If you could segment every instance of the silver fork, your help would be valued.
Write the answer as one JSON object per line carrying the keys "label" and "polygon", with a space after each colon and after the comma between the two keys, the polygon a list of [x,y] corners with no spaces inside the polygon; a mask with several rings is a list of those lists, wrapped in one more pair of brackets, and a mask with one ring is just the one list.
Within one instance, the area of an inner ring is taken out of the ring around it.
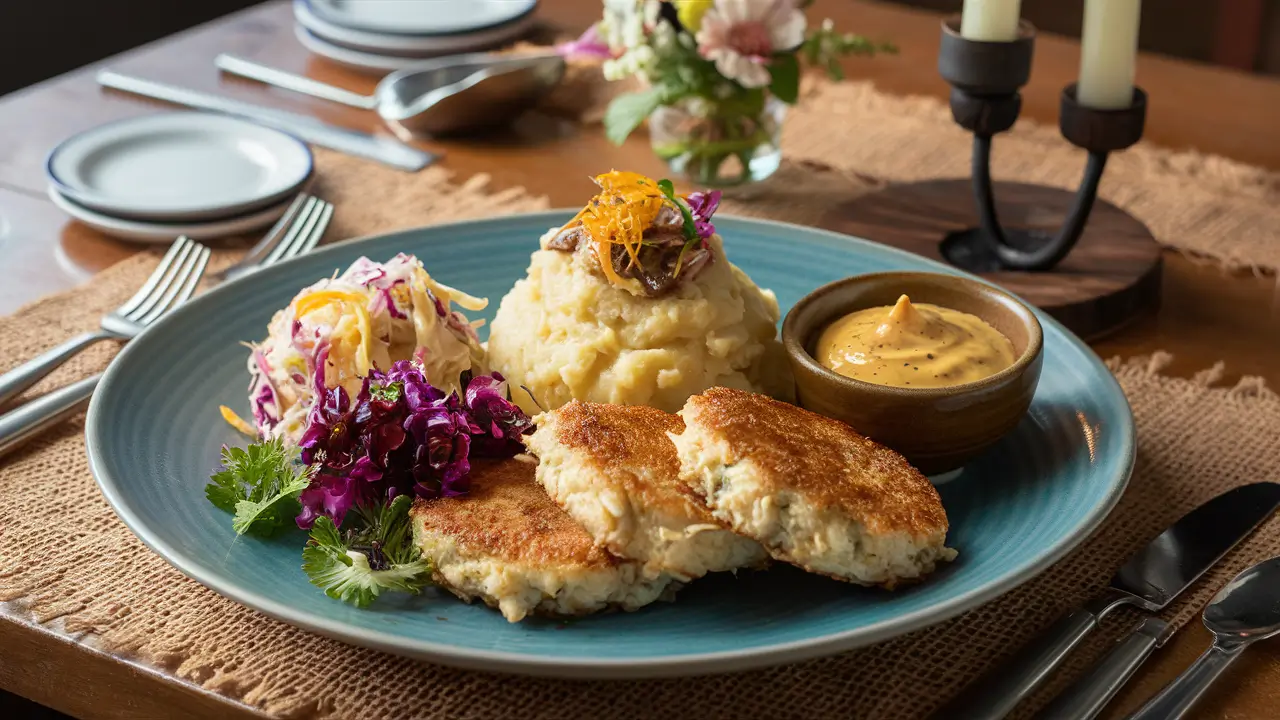
{"label": "silver fork", "polygon": [[261,240],[251,248],[239,262],[209,276],[210,282],[216,284],[235,279],[288,258],[308,252],[318,244],[331,219],[333,211],[332,204],[312,195],[301,193],[294,200],[286,211]]}
{"label": "silver fork", "polygon": [[[0,407],[34,384],[88,346],[105,339],[130,340],[156,320],[169,307],[163,304],[166,291],[177,292],[170,278],[172,269],[181,265],[196,244],[183,236],[175,242],[150,278],[132,299],[103,318],[100,329],[73,338],[0,376]],[[319,242],[332,216],[333,206],[327,202],[306,194],[300,194],[277,222],[240,262],[209,277],[213,284],[231,280],[277,262],[309,251]]]}
{"label": "silver fork", "polygon": [[[93,337],[69,352],[64,352],[55,367],[80,348],[102,337],[131,337],[192,295],[204,273],[211,255],[208,248],[185,237],[180,237],[138,293],[121,307],[104,317],[101,332],[87,334],[81,338]],[[102,375],[98,374],[59,389],[0,417],[0,455],[4,454],[45,428],[81,408],[91,395]],[[54,349],[71,348],[71,342]],[[46,374],[47,369],[34,379]]]}
{"label": "silver fork", "polygon": [[103,317],[100,328],[73,338],[51,349],[0,377],[0,407],[88,346],[105,339],[127,339],[135,336],[171,308],[198,264],[200,273],[193,273],[198,281],[209,256],[209,249],[183,236],[175,241],[158,266],[138,292],[120,307]]}
{"label": "silver fork", "polygon": [[[92,395],[102,375],[98,374],[62,388],[0,416],[0,456],[4,455],[48,427],[83,409]],[[285,225],[279,222],[251,252],[267,245],[264,257],[258,262],[243,266],[232,278],[311,250],[320,241],[331,219],[333,208],[330,203],[314,198],[310,198],[301,203],[299,212],[288,226],[288,231],[278,238],[272,239]],[[205,248],[205,257],[198,274],[184,286],[175,306],[190,297],[202,275],[208,254]]]}

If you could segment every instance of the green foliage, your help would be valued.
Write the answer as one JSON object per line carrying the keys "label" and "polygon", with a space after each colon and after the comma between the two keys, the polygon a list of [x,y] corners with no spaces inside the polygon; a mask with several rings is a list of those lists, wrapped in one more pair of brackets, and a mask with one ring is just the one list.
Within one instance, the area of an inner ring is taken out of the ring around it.
{"label": "green foliage", "polygon": [[429,582],[430,567],[412,541],[411,522],[408,514],[412,501],[409,496],[401,495],[375,510],[359,509],[353,512],[358,527],[344,533],[326,516],[319,517],[313,526],[307,546],[303,550],[303,568],[312,583],[324,590],[329,597],[363,608],[369,605],[384,591],[416,593]]}
{"label": "green foliage", "polygon": [[207,499],[217,507],[234,514],[232,525],[237,535],[250,534],[267,537],[290,525],[299,511],[298,495],[308,486],[313,470],[296,463],[297,449],[285,449],[282,439],[275,439],[241,448],[224,447],[222,451],[222,468],[214,474],[205,489]]}

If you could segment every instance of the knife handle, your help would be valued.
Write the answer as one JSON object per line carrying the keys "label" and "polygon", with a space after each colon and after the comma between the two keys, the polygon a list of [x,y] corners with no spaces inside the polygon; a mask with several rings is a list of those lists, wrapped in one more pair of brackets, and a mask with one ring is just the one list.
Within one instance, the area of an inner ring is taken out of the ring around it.
{"label": "knife handle", "polygon": [[998,720],[1004,717],[1043,683],[1050,674],[1079,643],[1098,626],[1100,619],[1113,608],[1127,601],[1127,596],[1117,593],[1109,592],[1063,618],[1000,666],[988,672],[961,692],[959,696],[933,716],[941,720]]}
{"label": "knife handle", "polygon": [[1057,696],[1037,718],[1041,720],[1091,720],[1097,716],[1156,648],[1161,647],[1170,635],[1171,626],[1160,618],[1148,617],[1143,620],[1129,635],[1121,640],[1093,669]]}

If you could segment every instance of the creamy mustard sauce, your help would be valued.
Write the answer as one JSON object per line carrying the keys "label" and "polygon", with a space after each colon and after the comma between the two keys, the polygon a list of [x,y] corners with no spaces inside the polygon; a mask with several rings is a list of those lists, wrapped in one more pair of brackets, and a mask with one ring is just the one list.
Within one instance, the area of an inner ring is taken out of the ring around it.
{"label": "creamy mustard sauce", "polygon": [[906,295],[902,295],[894,306],[871,308],[854,312],[835,321],[823,331],[817,345],[816,359],[824,366],[841,375],[866,382],[897,387],[927,388],[951,386],[980,380],[1011,366],[1017,358],[1011,341],[988,323],[973,315],[930,304],[912,304]]}

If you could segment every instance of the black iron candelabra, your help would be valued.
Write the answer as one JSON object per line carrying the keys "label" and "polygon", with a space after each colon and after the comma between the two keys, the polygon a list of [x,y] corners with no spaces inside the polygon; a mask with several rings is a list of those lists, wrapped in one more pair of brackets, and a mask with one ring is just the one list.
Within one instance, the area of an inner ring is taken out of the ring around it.
{"label": "black iron candelabra", "polygon": [[1060,100],[1059,130],[1069,142],[1089,152],[1084,174],[1062,226],[1054,233],[1033,229],[1003,229],[997,216],[990,167],[992,137],[1013,127],[1021,108],[1020,88],[1029,80],[1036,30],[1029,23],[1021,22],[1017,39],[1005,42],[968,40],[960,35],[958,18],[944,21],[938,70],[951,86],[950,105],[955,122],[973,133],[972,180],[980,226],[952,233],[942,244],[942,254],[953,264],[975,272],[1003,270],[1042,271],[1050,269],[1070,253],[1083,232],[1095,201],[1108,154],[1131,146],[1142,137],[1146,111],[1146,93],[1135,87],[1130,106],[1118,109],[1096,109],[1079,104],[1074,83],[1064,88]]}

